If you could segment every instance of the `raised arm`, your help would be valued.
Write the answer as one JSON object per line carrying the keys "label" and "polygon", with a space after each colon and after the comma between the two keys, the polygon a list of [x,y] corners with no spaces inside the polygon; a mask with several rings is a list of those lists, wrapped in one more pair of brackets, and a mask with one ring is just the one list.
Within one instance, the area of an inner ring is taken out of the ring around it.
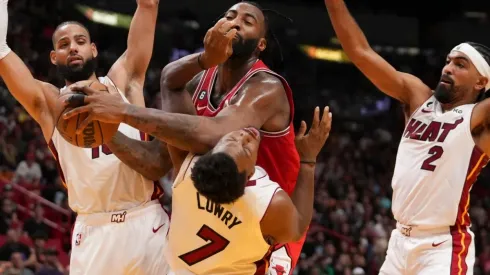
{"label": "raised arm", "polygon": [[169,113],[151,109],[145,109],[134,106],[127,105],[126,111],[123,117],[123,122],[152,135],[179,149],[199,154],[205,153],[216,145],[220,138],[229,132],[247,127],[251,127],[262,128],[263,124],[273,116],[282,110],[282,100],[277,100],[285,96],[284,88],[279,80],[273,82],[269,77],[268,80],[262,79],[251,79],[248,86],[241,91],[236,103],[227,107],[216,117],[207,117]]}
{"label": "raised arm", "polygon": [[[320,111],[318,107],[315,110],[311,128],[306,136],[306,123],[303,121],[296,137],[296,145],[300,158],[300,168],[295,189],[290,199],[284,190],[278,191],[273,198],[268,209],[261,222],[261,228],[264,236],[270,237],[277,243],[285,243],[299,240],[307,229],[312,219],[314,192],[314,177],[316,158],[328,138],[331,127],[332,118],[328,106],[324,110],[322,119],[320,122]],[[288,216],[283,214],[288,212]]]}
{"label": "raised arm", "polygon": [[54,126],[53,113],[49,110],[54,108],[54,104],[56,88],[49,84],[41,82],[35,79],[23,61],[13,52],[8,47],[6,41],[8,21],[7,0],[0,0],[0,75],[10,92],[22,105],[27,111],[40,125],[46,140],[50,140]]}
{"label": "raised arm", "polygon": [[80,113],[89,112],[87,119],[80,123],[78,131],[82,130],[93,119],[109,123],[126,123],[165,142],[182,150],[198,154],[202,154],[214,147],[221,137],[232,131],[248,127],[262,128],[263,124],[273,116],[283,111],[286,98],[284,88],[278,78],[262,77],[258,75],[250,80],[240,93],[234,104],[227,107],[217,116],[212,118],[192,115],[170,113],[159,110],[146,108],[124,103],[117,94],[98,93],[87,86],[79,87],[73,87],[72,89],[82,91],[90,96],[76,95],[84,97],[85,106],[80,107],[66,113],[64,117],[68,118]]}
{"label": "raised arm", "polygon": [[[198,73],[193,79],[186,84],[184,90],[168,90],[168,88],[162,84],[161,86],[161,91],[162,105],[161,109],[166,112],[172,113],[176,113],[192,115],[196,115],[196,111],[193,104],[192,99],[192,94],[196,88],[203,74],[204,73]],[[171,159],[175,171],[179,171],[181,166],[188,154],[188,151],[182,150],[170,145],[167,145],[167,149]],[[164,82],[164,74],[162,71],[162,83]],[[174,174],[177,176],[177,173]]]}
{"label": "raised arm", "polygon": [[158,9],[159,0],[137,0],[137,8],[132,20],[129,31],[126,51],[116,62],[109,71],[108,75],[119,89],[124,92],[129,101],[140,106],[144,106],[143,88],[147,69],[149,65],[153,51],[154,39]]}
{"label": "raised arm", "polygon": [[410,109],[415,109],[431,96],[431,89],[415,76],[398,71],[372,49],[362,31],[348,10],[343,0],[324,0],[334,29],[339,40],[344,50],[349,58],[374,85],[383,92],[405,104],[410,105]]}

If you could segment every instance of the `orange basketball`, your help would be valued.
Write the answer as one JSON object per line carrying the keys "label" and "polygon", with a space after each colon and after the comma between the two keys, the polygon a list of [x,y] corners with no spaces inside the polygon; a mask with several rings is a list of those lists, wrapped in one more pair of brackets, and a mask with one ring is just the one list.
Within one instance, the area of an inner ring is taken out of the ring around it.
{"label": "orange basketball", "polygon": [[[119,124],[113,124],[101,122],[94,120],[90,123],[87,126],[80,134],[76,134],[76,130],[79,124],[83,122],[88,115],[88,113],[83,113],[72,117],[68,119],[63,119],[62,115],[73,108],[68,107],[62,111],[58,119],[56,127],[63,138],[68,142],[78,147],[87,148],[94,148],[104,144],[110,140],[118,130]],[[109,92],[107,87],[98,81],[90,83],[89,87],[102,92]],[[70,96],[77,93],[71,91],[60,95],[59,101],[62,102]]]}

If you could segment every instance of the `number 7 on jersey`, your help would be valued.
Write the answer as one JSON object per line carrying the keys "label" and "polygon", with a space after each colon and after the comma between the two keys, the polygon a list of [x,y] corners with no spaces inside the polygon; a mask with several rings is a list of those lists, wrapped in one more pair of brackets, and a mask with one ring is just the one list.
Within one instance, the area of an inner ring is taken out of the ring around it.
{"label": "number 7 on jersey", "polygon": [[181,255],[178,257],[182,260],[188,265],[191,266],[200,262],[222,251],[229,245],[229,241],[218,233],[206,225],[203,225],[197,233],[196,235],[208,243],[196,249]]}

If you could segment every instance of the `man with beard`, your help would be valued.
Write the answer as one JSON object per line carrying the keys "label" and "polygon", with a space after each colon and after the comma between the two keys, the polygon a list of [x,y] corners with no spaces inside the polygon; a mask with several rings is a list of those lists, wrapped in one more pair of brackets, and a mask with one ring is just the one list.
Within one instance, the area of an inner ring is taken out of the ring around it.
{"label": "man with beard", "polygon": [[[268,17],[261,7],[253,2],[244,1],[233,6],[225,12],[223,17],[208,31],[204,40],[204,52],[188,56],[169,64],[163,69],[161,79],[162,110],[172,112],[199,115],[183,127],[187,127],[186,139],[164,140],[170,145],[168,151],[183,149],[180,155],[175,151],[171,157],[178,156],[185,157],[186,151],[201,154],[214,147],[221,137],[232,131],[252,126],[260,130],[262,138],[258,153],[257,165],[263,167],[273,181],[277,182],[290,196],[293,192],[298,174],[300,162],[294,143],[294,129],[292,124],[294,115],[294,105],[291,89],[285,79],[268,68],[261,59],[264,53],[268,55],[267,43],[272,40]],[[257,275],[266,273],[284,275],[291,274],[298,260],[305,238],[306,233],[302,238],[288,244],[275,244],[272,254],[257,263],[258,268]],[[176,104],[184,101],[189,104]]]}
{"label": "man with beard", "polygon": [[[154,146],[162,146],[157,143],[140,143],[141,136],[140,131],[125,124],[120,125],[119,132],[109,144],[93,149],[86,149],[73,146],[63,139],[55,126],[59,116],[64,108],[58,99],[61,93],[70,90],[65,87],[60,90],[50,84],[34,79],[27,67],[18,56],[9,49],[6,42],[8,19],[7,0],[0,0],[0,75],[13,95],[39,124],[60,169],[60,175],[67,188],[70,206],[78,215],[73,231],[70,267],[70,274],[167,274],[168,266],[161,254],[166,244],[166,235],[169,227],[169,218],[157,200],[162,191],[149,179],[157,179],[154,162],[161,164],[161,161],[147,158],[148,167],[129,168],[123,162],[143,162],[145,152],[155,150]],[[98,52],[96,46],[91,41],[89,31],[79,22],[66,22],[59,25],[53,35],[53,50],[50,56],[52,63],[57,66],[67,85],[80,81],[99,81],[116,93],[120,93],[123,99],[136,105],[145,106],[142,91],[146,72],[152,53],[158,8],[158,0],[137,0],[138,5],[129,30],[127,50],[116,62],[105,77],[97,78],[94,71]],[[158,165],[158,170],[162,170],[161,166],[165,166],[168,171],[170,165]]]}
{"label": "man with beard", "polygon": [[485,99],[485,93],[490,89],[490,49],[482,45],[470,42],[460,44],[453,48],[447,56],[441,79],[434,92],[417,77],[396,70],[374,51],[342,0],[324,0],[335,31],[343,47],[350,59],[381,91],[403,103],[406,122],[406,126],[399,146],[392,183],[393,193],[393,203],[392,210],[397,223],[396,229],[392,233],[388,248],[386,259],[379,274],[472,274],[475,261],[474,234],[470,231],[469,204],[469,192],[481,169],[488,163],[490,152],[490,99]]}
{"label": "man with beard", "polygon": [[[214,147],[223,136],[233,131],[249,127],[260,129],[262,137],[258,154],[257,165],[263,167],[273,181],[277,182],[290,196],[293,192],[298,174],[300,161],[294,142],[294,131],[292,123],[294,114],[292,92],[285,79],[269,69],[261,60],[261,55],[267,48],[268,39],[271,35],[268,24],[268,20],[261,8],[253,2],[242,2],[231,7],[217,23],[207,33],[204,39],[204,52],[188,56],[167,65],[162,72],[161,85],[163,112],[140,108],[128,110],[124,123],[129,124],[156,137],[169,144],[173,163],[181,163],[187,153],[204,154]],[[290,274],[294,268],[299,257],[304,240],[304,236],[293,243],[276,245],[270,261],[269,271],[275,274]],[[103,96],[88,106],[81,107],[73,113],[86,111],[90,112],[88,120],[80,123],[79,131],[92,119],[115,121],[121,118],[117,113],[121,111],[116,99]],[[258,263],[258,274],[266,272],[270,254]],[[159,154],[167,155],[167,151],[163,150],[159,152],[155,150],[156,159]],[[192,114],[186,116],[171,113]],[[179,156],[177,150],[182,150]],[[179,170],[178,164],[174,169]]]}

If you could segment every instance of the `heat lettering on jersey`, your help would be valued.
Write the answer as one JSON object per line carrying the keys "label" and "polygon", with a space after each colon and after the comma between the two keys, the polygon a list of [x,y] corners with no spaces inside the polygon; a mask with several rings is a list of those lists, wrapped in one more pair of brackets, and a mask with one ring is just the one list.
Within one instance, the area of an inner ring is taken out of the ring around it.
{"label": "heat lettering on jersey", "polygon": [[197,191],[197,205],[198,209],[202,210],[214,215],[219,219],[230,229],[242,223],[240,220],[229,211],[219,204],[213,202],[209,200],[205,197],[201,195]]}
{"label": "heat lettering on jersey", "polygon": [[465,120],[462,118],[460,118],[453,123],[444,123],[433,121],[428,125],[416,119],[412,118],[407,125],[405,132],[404,131],[403,137],[415,140],[435,142],[434,141],[440,142],[444,142],[450,132],[456,128],[460,124]]}

